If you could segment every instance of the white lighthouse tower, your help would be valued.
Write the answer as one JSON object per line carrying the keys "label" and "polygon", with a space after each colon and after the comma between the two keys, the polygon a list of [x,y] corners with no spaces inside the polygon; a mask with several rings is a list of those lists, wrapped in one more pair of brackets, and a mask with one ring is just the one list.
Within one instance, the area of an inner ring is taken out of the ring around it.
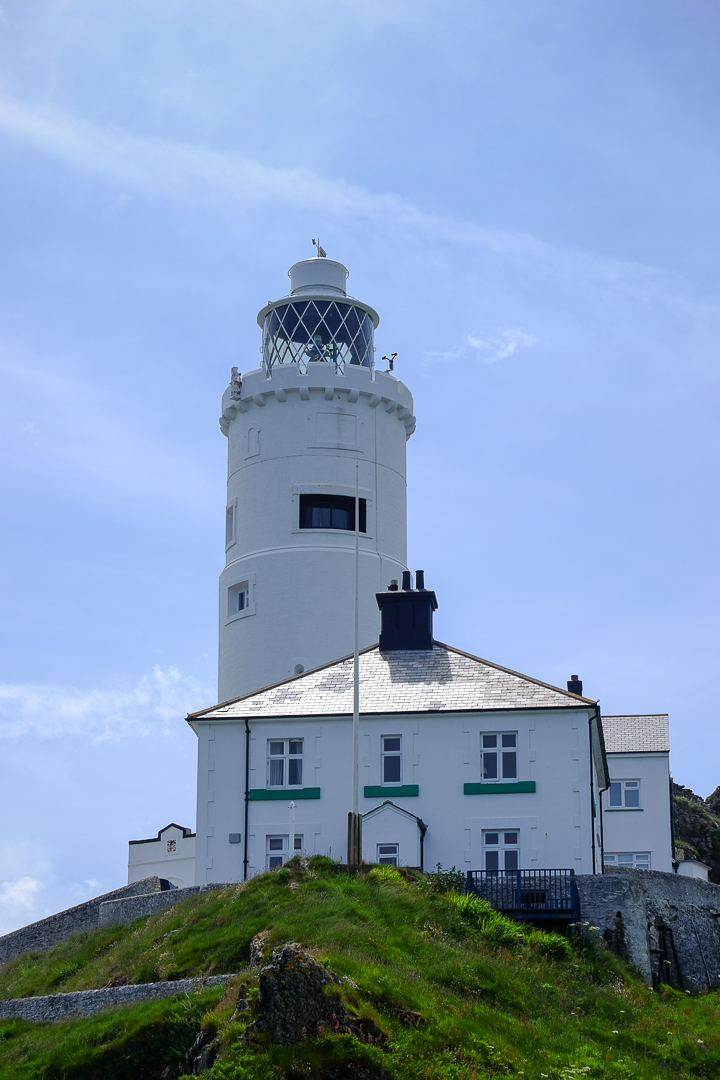
{"label": "white lighthouse tower", "polygon": [[226,565],[220,579],[219,660],[219,701],[228,700],[353,651],[356,463],[359,489],[359,647],[377,642],[381,621],[375,596],[406,568],[406,441],[415,428],[411,393],[391,373],[374,370],[373,332],[380,319],[371,307],[346,295],[347,268],[325,257],[300,261],[290,269],[290,295],[265,306],[257,316],[262,332],[262,367],[240,376],[235,368],[223,399],[220,426],[228,438],[228,487],[225,536]]}

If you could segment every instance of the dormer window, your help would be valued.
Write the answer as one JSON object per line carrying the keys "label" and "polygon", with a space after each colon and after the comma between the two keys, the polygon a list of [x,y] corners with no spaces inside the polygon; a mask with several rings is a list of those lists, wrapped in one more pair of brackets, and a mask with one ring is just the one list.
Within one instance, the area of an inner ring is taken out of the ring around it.
{"label": "dormer window", "polygon": [[[353,496],[314,494],[301,494],[299,501],[299,529],[313,529],[355,531],[355,500]],[[366,499],[359,498],[359,532],[366,533]]]}

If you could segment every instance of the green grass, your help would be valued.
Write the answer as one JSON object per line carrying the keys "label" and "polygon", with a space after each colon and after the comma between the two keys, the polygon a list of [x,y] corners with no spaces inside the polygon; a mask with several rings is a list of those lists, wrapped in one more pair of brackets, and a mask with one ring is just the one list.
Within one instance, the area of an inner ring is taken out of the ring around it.
{"label": "green grass", "polygon": [[[118,976],[132,982],[177,976],[239,972],[237,984],[254,983],[257,974],[247,967],[250,939],[268,929],[267,947],[297,940],[347,980],[341,990],[349,1008],[374,1019],[390,1038],[385,1049],[363,1045],[350,1036],[327,1035],[297,1047],[269,1047],[257,1052],[244,1049],[240,1040],[250,1013],[230,1021],[237,989],[205,991],[198,999],[171,999],[114,1009],[88,1020],[49,1025],[0,1022],[0,1078],[38,1078],[144,1077],[137,1065],[141,1051],[176,1070],[201,1023],[219,1036],[222,1052],[208,1080],[265,1080],[270,1077],[386,1077],[390,1080],[459,1080],[511,1076],[534,1080],[583,1076],[600,1079],[720,1078],[720,995],[692,996],[669,990],[654,994],[630,967],[586,939],[571,947],[565,938],[510,922],[476,899],[439,891],[437,879],[381,868],[357,877],[339,873],[320,858],[304,869],[298,863],[240,886],[203,894],[153,917],[75,937],[47,953],[24,956],[0,969],[0,998],[97,987]],[[411,1012],[423,1015],[424,1026],[406,1026]]]}

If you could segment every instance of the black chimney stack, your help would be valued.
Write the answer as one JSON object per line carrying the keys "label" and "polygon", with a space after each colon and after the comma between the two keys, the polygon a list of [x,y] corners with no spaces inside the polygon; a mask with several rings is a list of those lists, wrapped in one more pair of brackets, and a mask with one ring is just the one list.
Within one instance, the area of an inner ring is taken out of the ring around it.
{"label": "black chimney stack", "polygon": [[583,685],[582,680],[579,679],[577,675],[572,675],[570,680],[567,681],[567,690],[572,693],[577,695],[582,696],[583,692]]}
{"label": "black chimney stack", "polygon": [[381,652],[413,650],[431,650],[433,646],[433,612],[438,607],[435,593],[424,588],[424,571],[420,570],[416,572],[416,589],[412,588],[412,577],[410,571],[403,571],[401,590],[394,581],[387,591],[375,594],[381,613],[381,630],[379,646]]}

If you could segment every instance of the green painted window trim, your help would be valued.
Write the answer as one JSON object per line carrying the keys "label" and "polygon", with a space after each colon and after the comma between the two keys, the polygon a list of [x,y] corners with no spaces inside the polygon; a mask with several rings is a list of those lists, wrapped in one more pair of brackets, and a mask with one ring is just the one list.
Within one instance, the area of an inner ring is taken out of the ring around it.
{"label": "green painted window trim", "polygon": [[636,807],[606,807],[604,812],[644,812],[644,808]]}
{"label": "green painted window trim", "polygon": [[364,798],[380,798],[389,796],[400,797],[419,797],[419,785],[404,785],[400,786],[364,786]]}
{"label": "green painted window trim", "polygon": [[250,789],[248,793],[249,801],[260,801],[316,799],[320,799],[320,787],[306,788],[296,789],[290,788],[284,789]]}
{"label": "green painted window trim", "polygon": [[464,795],[471,795],[504,794],[521,793],[535,793],[536,789],[536,784],[534,780],[514,783],[468,783],[464,784]]}

